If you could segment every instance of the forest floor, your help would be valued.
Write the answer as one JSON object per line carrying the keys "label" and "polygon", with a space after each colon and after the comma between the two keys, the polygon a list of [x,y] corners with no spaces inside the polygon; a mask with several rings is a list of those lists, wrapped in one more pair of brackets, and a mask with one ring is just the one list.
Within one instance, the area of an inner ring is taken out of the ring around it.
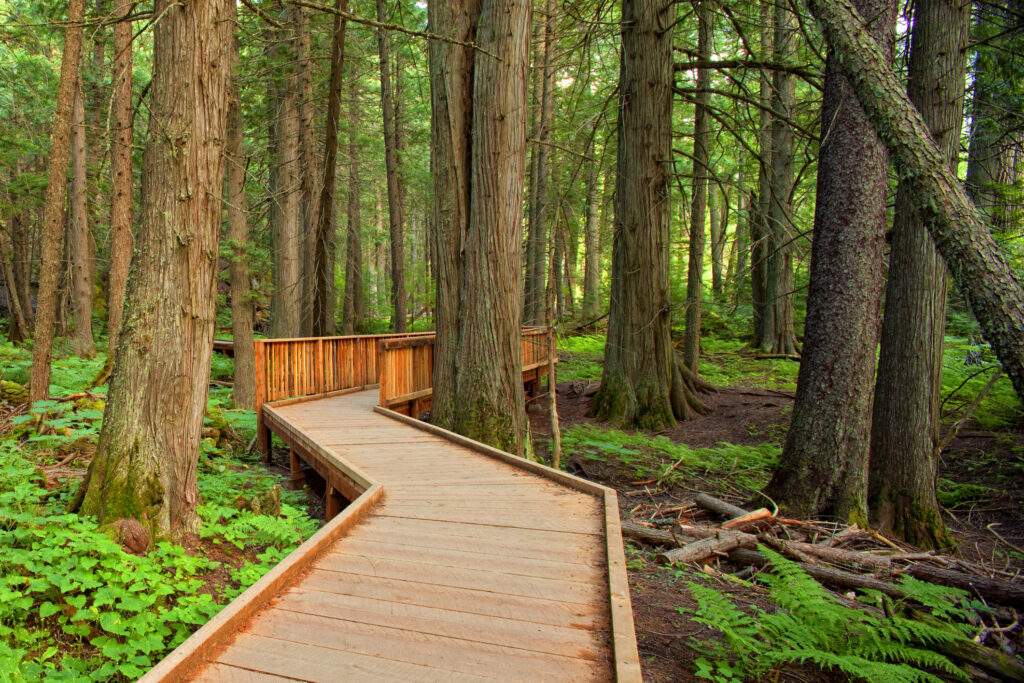
{"label": "forest floor", "polygon": [[[756,492],[765,484],[784,441],[795,397],[794,382],[798,362],[771,360],[773,370],[763,372],[767,363],[733,346],[713,350],[705,364],[707,375],[730,383],[700,397],[710,412],[656,434],[624,434],[588,417],[591,399],[599,387],[597,355],[560,350],[566,361],[558,375],[574,379],[557,383],[557,408],[563,440],[563,467],[573,473],[617,489],[622,519],[666,530],[675,519],[684,524],[712,523],[714,516],[694,504],[695,495],[705,493],[747,509],[773,506]],[[995,408],[1005,419],[980,416],[992,429],[971,418],[962,424],[957,435],[943,451],[939,490],[944,519],[958,545],[952,555],[980,570],[1021,582],[1024,560],[1024,413],[1004,394]],[[779,611],[764,585],[750,579],[751,569],[731,563],[726,555],[693,565],[659,564],[652,548],[628,541],[627,558],[639,652],[645,681],[731,680],[749,680],[742,663],[733,670],[712,667],[722,633],[694,619],[695,615],[713,618],[711,608],[697,601],[690,582],[711,586],[742,610]],[[814,666],[791,663],[760,674],[762,680],[809,681],[844,680],[841,675]],[[529,410],[532,433],[541,458],[549,459],[551,434],[547,396],[541,396]],[[1021,637],[1019,625],[1002,644],[1004,651],[1021,654]],[[745,376],[723,376],[721,370],[734,366],[737,353],[748,365]],[[837,532],[845,526],[824,519],[812,523]],[[971,669],[974,679],[985,680],[984,673]],[[962,415],[950,408],[950,420]],[[915,549],[900,543],[901,548],[912,553]],[[759,386],[742,386],[744,379]],[[933,670],[947,680],[957,679]],[[861,548],[881,545],[870,541]]]}
{"label": "forest floor", "polygon": [[[1006,541],[1024,547],[1024,454],[1024,427],[997,432],[984,430],[976,421],[969,421],[944,452],[945,476],[956,485],[953,492],[965,497],[945,510],[945,518],[964,558],[1008,571],[1024,570],[1024,555],[1011,550],[985,527],[991,524]],[[627,550],[634,617],[645,681],[696,681],[694,660],[703,654],[691,643],[717,639],[716,631],[690,619],[698,605],[685,583],[697,573],[711,579],[739,605],[771,609],[763,588],[739,585],[721,577],[736,569],[725,560],[695,569],[658,565],[650,554],[633,545]],[[794,399],[794,393],[761,388],[721,387],[717,393],[700,396],[711,412],[657,434],[694,449],[713,447],[724,442],[748,447],[783,441]],[[657,486],[639,484],[633,469],[616,462],[604,462],[568,452],[567,470],[618,490],[622,519],[636,519],[634,510],[642,503],[644,511],[690,509],[696,493],[710,493],[741,506],[751,502],[752,492],[718,472],[690,478],[687,483]],[[579,382],[558,383],[558,412],[561,429],[568,432],[581,425],[601,425],[588,416],[591,398],[600,383],[592,380],[581,387]],[[530,411],[532,433],[544,458],[549,458],[550,425],[546,401]],[[791,666],[779,671],[780,680],[805,681],[835,681],[835,676],[813,667]],[[673,463],[664,458],[663,467]]]}
{"label": "forest floor", "polygon": [[[92,453],[101,421],[105,388],[87,389],[103,358],[56,360],[52,399],[30,407],[15,398],[27,379],[30,358],[25,350],[0,345],[0,541],[9,547],[0,559],[0,681],[3,671],[19,671],[29,679],[88,672],[93,679],[134,679],[322,524],[323,510],[316,490],[285,492],[280,518],[239,509],[238,495],[254,500],[283,480],[287,470],[243,454],[255,428],[253,412],[230,410],[231,360],[217,355],[199,469],[204,531],[181,548],[167,544],[133,554],[111,542],[93,522],[62,513]],[[793,405],[798,362],[758,358],[740,342],[705,339],[702,375],[721,389],[702,396],[710,412],[657,434],[621,432],[588,417],[589,403],[599,385],[603,337],[574,337],[560,340],[558,409],[563,437],[563,469],[617,489],[622,519],[664,532],[678,523],[715,527],[721,521],[693,502],[700,492],[745,508],[771,507],[758,493],[767,481],[781,451]],[[755,670],[750,665],[780,654],[767,627],[828,631],[828,624],[856,621],[865,608],[881,614],[880,604],[870,591],[857,599],[803,582],[785,567],[756,570],[730,562],[727,556],[690,564],[660,564],[656,547],[628,539],[626,550],[639,650],[645,681],[740,680],[830,681],[843,678],[812,663],[797,664],[789,652],[779,665]],[[1004,378],[983,399],[944,452],[938,495],[957,544],[955,558],[973,570],[1019,583],[1024,568],[1024,413]],[[916,605],[922,605],[970,638],[988,628],[990,644],[1021,653],[1021,628],[991,632],[1010,625],[1016,613],[994,612],[968,594],[917,586]],[[991,360],[981,368],[963,366],[963,341],[951,341],[944,376],[947,425],[962,419],[997,367]],[[545,396],[529,405],[531,428],[540,457],[548,459],[551,437]],[[802,600],[819,611],[823,604],[847,603],[846,611],[813,613],[809,622],[778,621],[797,613],[784,600]],[[855,551],[892,552],[886,546],[862,533],[846,547]],[[845,528],[829,520],[807,520],[816,540]],[[801,661],[839,651],[845,639],[844,631]],[[907,680],[965,680],[939,668],[923,667],[940,678]],[[131,574],[107,575],[105,567],[132,566]],[[166,588],[168,566],[184,572]],[[132,636],[133,633],[161,633],[152,643]],[[868,680],[895,680],[887,670]],[[863,661],[854,661],[854,671],[868,671]],[[38,530],[45,530],[45,546],[38,546]],[[859,631],[886,634],[876,625]],[[819,601],[803,599],[818,590]]]}

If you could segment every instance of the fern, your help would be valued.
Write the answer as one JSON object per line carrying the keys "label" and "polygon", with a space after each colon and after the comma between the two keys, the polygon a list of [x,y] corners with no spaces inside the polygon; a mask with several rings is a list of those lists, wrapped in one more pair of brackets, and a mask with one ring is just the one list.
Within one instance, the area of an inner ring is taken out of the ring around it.
{"label": "fern", "polygon": [[[953,643],[963,638],[952,630],[900,617],[886,618],[842,604],[795,564],[769,549],[761,546],[760,551],[768,558],[770,570],[759,577],[767,586],[776,611],[765,612],[755,607],[748,611],[741,610],[727,597],[710,588],[691,582],[689,587],[698,604],[696,620],[722,633],[721,643],[691,642],[694,647],[715,660],[698,659],[695,672],[698,677],[719,681],[761,678],[770,671],[791,663],[810,663],[827,670],[841,672],[852,678],[873,683],[939,683],[943,680],[930,671],[941,671],[960,680],[969,680],[965,673],[944,656],[928,648],[933,645]],[[916,586],[914,590],[951,615],[950,593]]]}

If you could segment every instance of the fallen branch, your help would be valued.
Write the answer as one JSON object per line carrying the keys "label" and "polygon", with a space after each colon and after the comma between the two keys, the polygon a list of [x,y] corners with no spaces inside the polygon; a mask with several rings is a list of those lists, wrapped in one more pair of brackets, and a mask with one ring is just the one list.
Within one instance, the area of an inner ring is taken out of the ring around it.
{"label": "fallen branch", "polygon": [[749,514],[749,511],[733,505],[707,494],[701,493],[696,496],[695,503],[702,507],[729,519],[738,518]]}
{"label": "fallen branch", "polygon": [[909,575],[917,579],[970,591],[975,591],[985,599],[1018,608],[1024,606],[1024,586],[1008,581],[977,575],[972,575],[948,569],[939,568],[924,564],[916,564],[911,566],[906,570]]}

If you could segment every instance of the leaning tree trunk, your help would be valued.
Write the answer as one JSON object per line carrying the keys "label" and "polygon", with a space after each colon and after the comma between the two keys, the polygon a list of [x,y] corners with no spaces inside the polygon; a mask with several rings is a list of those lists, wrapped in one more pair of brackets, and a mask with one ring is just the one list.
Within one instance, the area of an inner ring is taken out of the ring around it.
{"label": "leaning tree trunk", "polygon": [[70,149],[71,116],[79,74],[83,35],[84,0],[69,0],[68,17],[54,116],[48,167],[48,183],[43,208],[43,232],[40,251],[41,261],[34,331],[34,340],[29,395],[33,402],[47,398],[49,390],[50,366],[56,321],[57,293],[61,271],[64,228],[64,205],[66,193],[66,181]]}
{"label": "leaning tree trunk", "polygon": [[684,368],[676,358],[670,336],[669,247],[670,196],[669,181],[672,93],[672,32],[664,29],[672,23],[672,4],[666,0],[625,0],[622,15],[622,47],[619,87],[618,166],[615,195],[614,236],[609,328],[604,359],[604,376],[591,410],[598,417],[624,425],[659,430],[691,415],[695,409],[704,409],[683,376]]}
{"label": "leaning tree trunk", "polygon": [[162,19],[153,26],[153,77],[150,98],[150,124],[144,163],[139,242],[130,279],[120,342],[116,352],[107,405],[99,443],[83,487],[82,511],[109,523],[125,517],[140,521],[155,538],[176,538],[198,530],[196,470],[205,409],[216,312],[216,291],[224,148],[232,58],[233,3],[226,0],[176,2],[157,0],[153,12]]}
{"label": "leaning tree trunk", "polygon": [[317,336],[333,336],[335,331],[334,283],[335,221],[334,198],[335,192],[338,140],[338,129],[344,60],[345,36],[347,23],[340,13],[347,10],[347,0],[336,0],[335,8],[339,13],[334,15],[329,86],[324,159],[324,181],[319,198],[313,255],[312,293],[312,335]]}
{"label": "leaning tree trunk", "polygon": [[523,391],[519,319],[521,310],[521,258],[522,180],[526,157],[526,100],[531,0],[484,0],[476,33],[477,52],[473,57],[473,74],[471,139],[469,189],[469,210],[462,269],[460,330],[456,358],[454,431],[522,456],[531,451]]}
{"label": "leaning tree trunk", "polygon": [[[381,100],[384,135],[389,225],[390,229],[392,328],[397,333],[405,332],[407,321],[405,279],[405,224],[403,198],[399,168],[399,160],[396,140],[398,132],[395,125],[394,94],[391,84],[390,68],[391,63],[388,31],[382,27],[378,30]],[[382,23],[386,21],[385,5],[384,0],[377,0],[377,20]]]}
{"label": "leaning tree trunk", "polygon": [[114,46],[113,73],[114,90],[112,103],[113,127],[113,137],[111,145],[111,169],[112,183],[110,233],[110,257],[108,295],[108,362],[113,358],[122,320],[125,290],[134,242],[132,223],[133,194],[132,169],[133,118],[132,107],[132,25],[130,21],[123,19],[113,25]]}
{"label": "leaning tree trunk", "polygon": [[[804,344],[791,423],[778,468],[767,490],[774,501],[802,516],[825,515],[862,521],[866,518],[867,471],[870,442],[872,397],[883,280],[882,265],[886,226],[886,195],[888,184],[888,156],[840,70],[836,53],[830,50],[826,64],[821,120],[829,123],[822,127],[810,276]],[[891,0],[858,0],[859,10],[873,18],[871,30],[890,64],[895,40],[896,3]]]}
{"label": "leaning tree trunk", "polygon": [[460,254],[469,219],[474,57],[473,48],[465,46],[474,42],[481,10],[482,0],[432,1],[428,5],[430,31],[457,40],[460,44],[434,40],[429,45],[431,89],[431,168],[434,184],[433,249],[434,253],[436,337],[431,418],[434,423],[446,427],[454,427],[456,410],[456,366],[460,319],[462,264]]}
{"label": "leaning tree trunk", "polygon": [[[256,408],[255,373],[255,354],[253,342],[254,306],[251,296],[248,250],[249,238],[245,189],[246,159],[244,149],[244,123],[242,115],[237,72],[229,95],[227,135],[225,152],[228,235],[231,251],[231,261],[229,266],[234,364],[233,400],[235,407],[247,409]],[[234,70],[239,66],[237,35],[232,37],[233,50],[232,58]]]}
{"label": "leaning tree trunk", "polygon": [[888,148],[908,189],[916,212],[928,229],[954,280],[965,294],[987,340],[991,344],[1012,382],[1017,394],[1024,399],[1024,289],[991,235],[982,217],[947,164],[947,159],[931,138],[926,124],[908,98],[892,70],[884,65],[882,53],[868,32],[850,0],[807,0],[807,4],[822,27],[825,37],[837,54],[842,56],[841,67],[880,137]]}
{"label": "leaning tree trunk", "polygon": [[[686,326],[684,342],[684,364],[689,371],[696,373],[699,361],[700,347],[705,241],[705,226],[709,195],[708,165],[710,137],[710,89],[711,69],[699,67],[698,71],[695,104],[693,146],[693,178],[689,238],[686,309]],[[711,59],[711,10],[706,2],[700,2],[698,10],[699,29],[698,36],[698,47],[699,57],[703,62]],[[712,212],[712,226],[715,219]]]}
{"label": "leaning tree trunk", "polygon": [[95,354],[92,330],[93,292],[92,278],[93,272],[93,256],[88,224],[87,154],[84,99],[80,77],[73,106],[73,124],[71,132],[71,161],[72,173],[70,197],[68,254],[71,262],[70,291],[74,316],[74,330],[72,340],[73,353],[91,359]]}
{"label": "leaning tree trunk", "polygon": [[[936,500],[943,341],[948,283],[945,265],[923,223],[914,213],[906,182],[900,184],[897,196],[873,415],[869,477],[869,508],[873,525],[917,546],[936,548],[952,545]],[[918,0],[914,14],[907,92],[945,155],[951,172],[956,170],[959,153],[959,134],[962,123],[970,5],[960,0]]]}

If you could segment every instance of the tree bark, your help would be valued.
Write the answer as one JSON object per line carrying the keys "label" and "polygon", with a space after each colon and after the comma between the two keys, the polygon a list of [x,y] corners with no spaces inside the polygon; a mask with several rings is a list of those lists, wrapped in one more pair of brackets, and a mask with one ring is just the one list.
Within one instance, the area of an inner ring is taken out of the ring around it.
{"label": "tree bark", "polygon": [[234,5],[226,0],[177,3],[157,0],[153,12],[162,19],[153,26],[153,78],[150,99],[150,124],[144,166],[139,246],[129,281],[124,323],[114,362],[107,407],[97,449],[83,487],[82,511],[108,523],[124,518],[139,520],[154,538],[176,538],[198,530],[196,469],[206,401],[216,310],[216,290],[224,144],[231,72]]}
{"label": "tree bark", "polygon": [[[793,354],[797,352],[794,317],[793,234],[792,195],[794,179],[793,129],[790,122],[795,96],[793,74],[777,70],[772,75],[771,167],[769,200],[766,227],[765,277],[764,304],[761,317],[762,331],[758,346],[766,353]],[[775,3],[773,50],[775,60],[787,61],[795,51],[796,17],[787,4]]]}
{"label": "tree bark", "polygon": [[[318,242],[320,237],[318,213],[319,204],[316,189],[319,166],[316,162],[316,152],[310,28],[310,9],[296,5],[291,8],[294,13],[295,25],[295,48],[298,85],[298,125],[299,147],[298,151],[299,197],[298,201],[302,283],[301,316],[300,326],[303,336],[314,335],[314,323],[315,296],[319,265],[316,261]],[[334,55],[332,48],[332,67]]]}
{"label": "tree bark", "polygon": [[[15,273],[14,263],[16,256],[12,243],[5,231],[0,228],[0,272],[3,276],[10,305],[10,321],[7,333],[8,340],[12,343],[20,343],[27,338],[29,329],[24,312],[25,308],[20,297],[20,290]],[[12,217],[11,222],[12,226],[16,219]]]}
{"label": "tree bark", "polygon": [[553,102],[555,30],[555,4],[553,0],[546,0],[544,21],[541,29],[542,41],[538,52],[542,55],[540,87],[538,126],[534,132],[536,139],[533,144],[534,160],[531,171],[532,191],[529,202],[527,258],[527,281],[524,320],[530,325],[545,325],[545,272],[548,262],[548,221],[551,213],[549,203],[550,158],[551,150],[550,144],[553,112]]}
{"label": "tree bark", "polygon": [[300,177],[299,172],[299,138],[298,75],[295,66],[293,41],[281,39],[283,31],[279,35],[279,44],[272,49],[279,54],[283,46],[285,53],[284,58],[286,71],[282,88],[272,87],[277,93],[269,98],[272,105],[272,131],[274,159],[271,214],[271,236],[273,267],[273,291],[271,300],[270,337],[295,337],[301,335],[302,269],[303,242],[299,222]]}
{"label": "tree bark", "polygon": [[44,400],[49,394],[50,366],[56,321],[57,295],[61,269],[64,226],[64,205],[66,193],[66,181],[70,151],[71,116],[80,69],[83,34],[84,0],[69,0],[67,22],[50,148],[48,167],[48,182],[43,209],[43,227],[39,284],[35,319],[31,377],[29,391],[31,401]]}
{"label": "tree bark", "polygon": [[[717,212],[712,212],[713,219],[710,226],[711,245],[712,291],[716,298],[720,299],[723,293],[723,272],[725,268],[724,260],[726,237],[729,215],[728,195],[722,186],[718,186],[719,207]],[[709,190],[709,199],[714,190]]]}
{"label": "tree bark", "polygon": [[599,221],[598,212],[600,198],[598,168],[594,148],[593,139],[591,139],[588,149],[585,174],[586,192],[584,255],[584,286],[582,308],[582,318],[588,323],[598,318],[600,306],[599,296],[600,276],[599,232]]}
{"label": "tree bark", "polygon": [[[335,332],[335,319],[334,254],[336,250],[334,198],[335,194],[340,104],[344,64],[345,37],[347,22],[340,14],[334,14],[330,73],[324,154],[324,181],[319,198],[315,236],[312,285],[312,335],[317,336],[332,336]],[[335,0],[335,9],[341,12],[347,11],[347,0]],[[358,212],[358,188],[356,188],[356,209]],[[348,317],[348,325],[352,326],[352,318]]]}
{"label": "tree bark", "polygon": [[[382,115],[384,133],[389,226],[390,230],[392,329],[398,333],[406,331],[407,312],[406,308],[404,242],[405,224],[396,140],[397,134],[394,109],[394,95],[391,84],[389,35],[386,29],[380,28],[378,32]],[[387,19],[384,0],[377,0],[376,5],[378,22],[384,23]]]}
{"label": "tree bark", "polygon": [[992,237],[980,214],[948,167],[946,159],[931,138],[926,125],[901,87],[892,70],[883,65],[882,54],[849,0],[822,1],[806,0],[829,43],[842,58],[841,67],[880,137],[887,146],[914,201],[915,210],[925,223],[954,280],[966,296],[987,340],[991,344],[1020,397],[1024,397],[1024,289]]}
{"label": "tree bark", "polygon": [[343,334],[350,335],[363,325],[364,314],[364,296],[363,289],[360,191],[359,172],[359,143],[358,138],[360,103],[358,79],[354,69],[349,81],[349,168],[347,209],[345,286],[343,308]]}
{"label": "tree bark", "polygon": [[246,160],[244,149],[244,136],[245,128],[242,114],[237,72],[239,60],[237,34],[232,39],[232,67],[236,72],[229,95],[225,154],[228,236],[232,252],[229,273],[230,282],[234,368],[233,401],[236,408],[259,409],[255,404],[255,353],[253,343],[254,305],[251,296],[248,247],[249,241],[245,188]]}
{"label": "tree bark", "polygon": [[[753,346],[759,347],[764,332],[764,314],[767,303],[766,290],[769,233],[769,217],[771,202],[771,179],[772,175],[771,156],[771,104],[772,94],[771,73],[766,69],[761,69],[759,85],[759,105],[758,148],[759,158],[758,191],[755,210],[754,201],[750,209],[755,213],[751,225],[751,266],[750,271],[753,317]],[[772,44],[774,15],[771,0],[762,0],[760,6],[760,42],[761,60],[772,61]]]}
{"label": "tree bark", "polygon": [[70,291],[74,321],[72,352],[81,357],[92,358],[96,354],[92,332],[93,290],[92,278],[94,257],[89,233],[88,204],[87,153],[84,99],[80,77],[72,111],[71,148],[71,169],[72,173],[70,193],[69,238],[68,252],[71,268]]}
{"label": "tree bark", "polygon": [[[695,99],[693,150],[693,176],[689,238],[689,255],[687,277],[686,328],[684,342],[684,363],[689,371],[696,373],[699,361],[700,347],[705,241],[705,226],[709,195],[708,165],[710,136],[710,69],[700,68],[697,73],[697,93]],[[707,2],[698,2],[698,54],[703,61],[711,58],[712,16]]]}
{"label": "tree bark", "polygon": [[[907,183],[900,183],[897,196],[873,415],[869,477],[869,507],[872,523],[882,531],[923,547],[947,547],[952,543],[941,517],[936,497],[939,438],[942,357],[948,283],[945,265],[922,221],[915,215]],[[970,5],[959,0],[918,0],[915,6],[909,64],[908,94],[947,160],[948,167],[955,173],[959,155],[959,133],[962,127],[967,45],[969,36]]]}
{"label": "tree bark", "polygon": [[522,380],[520,331],[521,293],[521,258],[522,180],[526,157],[526,116],[523,104],[526,100],[531,4],[530,0],[483,0],[475,41],[480,50],[473,55],[473,79],[468,221],[462,269],[460,334],[457,348],[454,427],[456,432],[526,457],[531,451]]}
{"label": "tree bark", "polygon": [[114,48],[113,71],[112,77],[114,85],[112,105],[113,127],[113,137],[111,145],[111,165],[112,185],[110,231],[110,262],[108,279],[108,360],[113,358],[121,326],[126,285],[134,241],[132,225],[133,189],[132,154],[133,135],[132,84],[133,57],[132,52],[132,22],[122,19],[113,25]]}
{"label": "tree bark", "polygon": [[434,215],[433,224],[436,336],[431,421],[446,428],[454,427],[456,410],[457,353],[460,335],[462,263],[461,256],[469,225],[473,106],[474,51],[465,44],[474,42],[482,6],[481,0],[461,0],[454,2],[431,0],[428,6],[430,31],[459,41],[462,45],[432,40],[429,45],[432,108],[431,125],[431,169],[434,182]]}
{"label": "tree bark", "polygon": [[[829,124],[822,126],[804,352],[800,368],[792,420],[778,468],[767,489],[774,501],[800,516],[828,515],[863,523],[867,513],[866,496],[874,370],[883,279],[882,262],[886,225],[886,194],[888,183],[888,156],[840,70],[836,53],[831,51],[827,57],[821,119]],[[870,29],[890,64],[895,40],[896,4],[890,0],[856,0],[863,15],[874,17]]]}
{"label": "tree bark", "polygon": [[658,430],[703,409],[688,381],[694,379],[677,360],[670,337],[669,246],[670,195],[668,177],[671,156],[672,60],[672,33],[664,28],[672,24],[671,3],[666,0],[625,0],[623,7],[619,97],[618,162],[615,197],[613,258],[609,323],[602,384],[591,408],[597,417],[625,425]]}

